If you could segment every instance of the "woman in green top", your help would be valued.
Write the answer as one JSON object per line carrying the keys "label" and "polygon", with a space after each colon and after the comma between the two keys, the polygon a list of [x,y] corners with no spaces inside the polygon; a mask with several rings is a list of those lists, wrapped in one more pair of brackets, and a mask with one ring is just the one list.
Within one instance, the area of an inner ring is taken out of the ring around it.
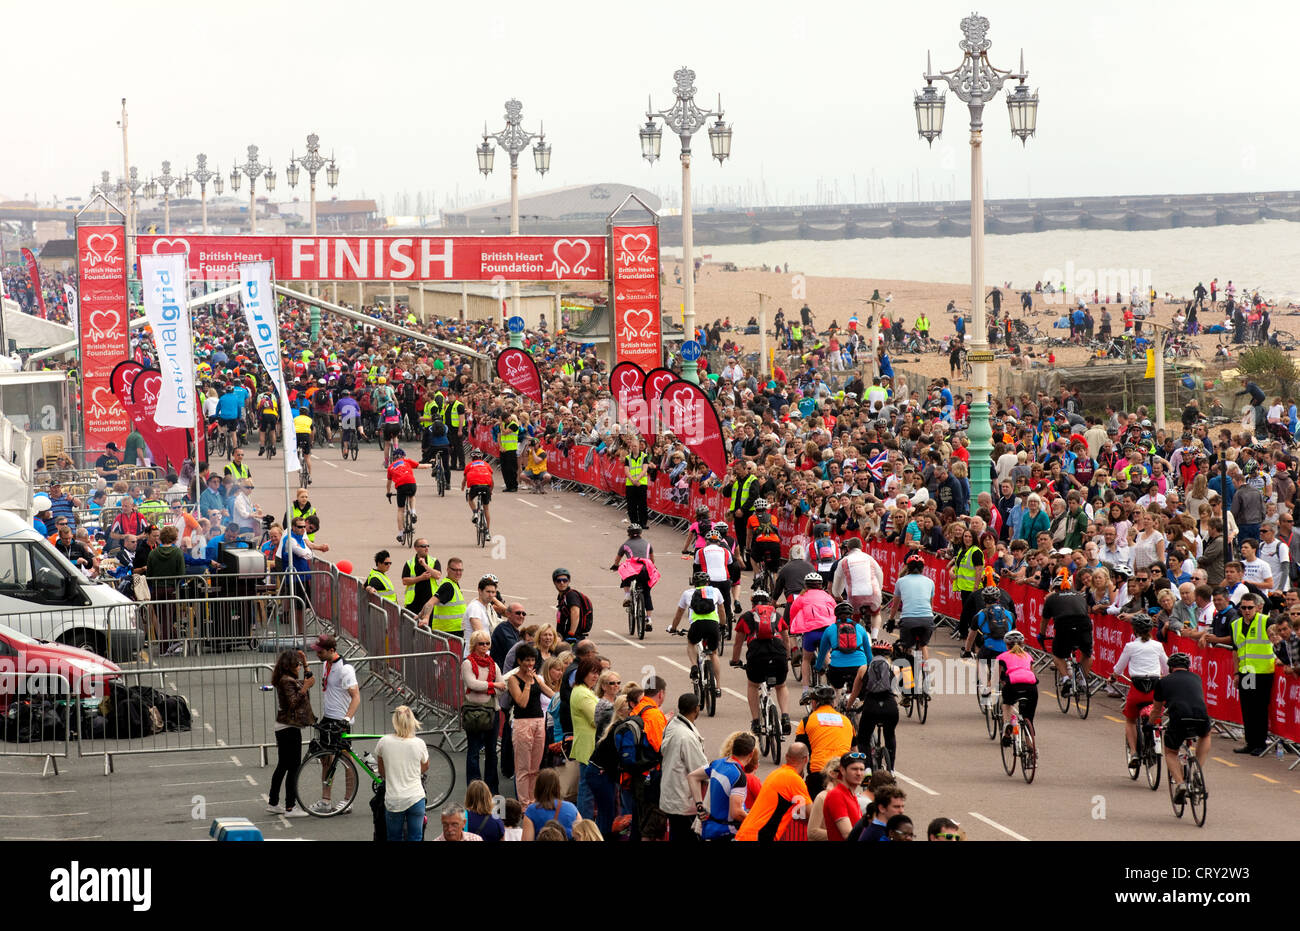
{"label": "woman in green top", "polygon": [[601,672],[601,661],[593,653],[581,658],[574,680],[575,684],[570,696],[570,701],[574,738],[570,756],[579,763],[578,808],[585,818],[594,818],[594,800],[585,777],[596,742],[595,710],[598,700],[596,691]]}

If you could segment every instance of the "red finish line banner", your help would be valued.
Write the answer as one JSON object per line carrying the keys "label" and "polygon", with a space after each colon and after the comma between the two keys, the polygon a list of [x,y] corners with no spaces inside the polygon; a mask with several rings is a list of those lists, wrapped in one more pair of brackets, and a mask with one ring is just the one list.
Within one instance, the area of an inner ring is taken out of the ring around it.
{"label": "red finish line banner", "polygon": [[601,281],[607,278],[607,248],[604,236],[574,237],[529,236],[507,237],[443,236],[398,237],[188,236],[141,236],[138,240],[140,254],[188,252],[190,279],[239,281],[239,265],[249,262],[272,261],[279,280],[306,281],[409,281],[432,280],[459,281]]}
{"label": "red finish line banner", "polygon": [[660,292],[660,260],[657,225],[613,226],[611,236],[613,253],[612,272],[616,358],[616,362],[631,361],[648,371],[662,364]]}

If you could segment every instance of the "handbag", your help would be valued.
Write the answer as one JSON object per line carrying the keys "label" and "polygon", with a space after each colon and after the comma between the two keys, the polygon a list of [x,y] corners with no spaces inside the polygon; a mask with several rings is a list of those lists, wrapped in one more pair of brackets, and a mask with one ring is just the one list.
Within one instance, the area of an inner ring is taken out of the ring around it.
{"label": "handbag", "polygon": [[578,761],[563,756],[554,768],[560,783],[561,796],[568,801],[576,801],[578,792],[581,769]]}
{"label": "handbag", "polygon": [[146,602],[151,600],[151,594],[146,577],[142,574],[137,574],[133,576],[132,585],[132,589],[136,602]]}
{"label": "handbag", "polygon": [[466,734],[487,732],[495,726],[497,718],[497,710],[493,703],[473,703],[467,702],[462,705],[460,713],[460,720],[462,729]]}

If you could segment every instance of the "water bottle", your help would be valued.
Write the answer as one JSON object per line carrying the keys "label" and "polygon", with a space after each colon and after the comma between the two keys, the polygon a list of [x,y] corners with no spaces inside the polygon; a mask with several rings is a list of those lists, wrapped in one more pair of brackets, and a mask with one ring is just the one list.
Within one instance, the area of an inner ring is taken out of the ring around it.
{"label": "water bottle", "polygon": [[1275,755],[1278,760],[1283,760],[1285,757],[1285,750],[1282,744],[1279,742],[1276,749]]}
{"label": "water bottle", "polygon": [[363,760],[370,769],[377,772],[378,770],[378,761],[372,753],[367,752],[363,754]]}

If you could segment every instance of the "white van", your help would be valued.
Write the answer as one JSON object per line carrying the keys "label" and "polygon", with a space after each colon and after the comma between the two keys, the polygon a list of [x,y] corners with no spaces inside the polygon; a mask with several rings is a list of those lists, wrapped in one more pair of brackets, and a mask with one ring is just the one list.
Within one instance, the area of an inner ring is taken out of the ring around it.
{"label": "white van", "polygon": [[85,649],[115,661],[134,661],[143,647],[143,634],[137,622],[140,607],[110,585],[89,580],[26,521],[12,512],[0,511],[0,622],[38,640],[57,641]]}

